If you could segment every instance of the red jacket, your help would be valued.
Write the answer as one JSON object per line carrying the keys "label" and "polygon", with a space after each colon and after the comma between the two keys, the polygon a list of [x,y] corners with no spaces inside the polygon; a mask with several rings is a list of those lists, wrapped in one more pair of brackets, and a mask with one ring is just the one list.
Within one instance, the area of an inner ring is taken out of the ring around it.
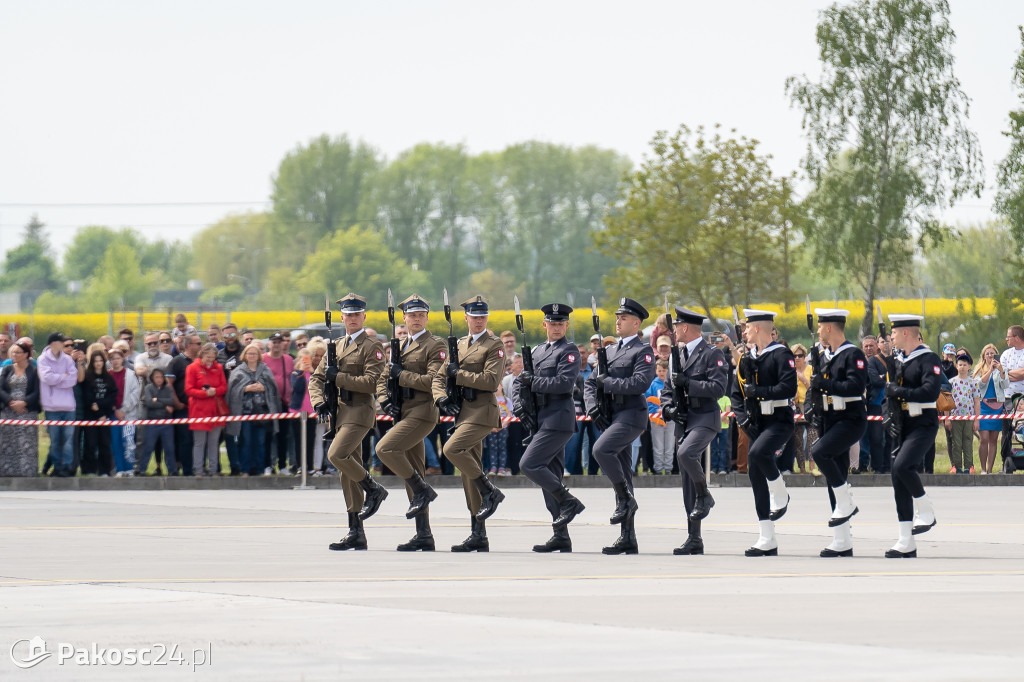
{"label": "red jacket", "polygon": [[[185,375],[185,392],[189,399],[188,404],[188,413],[190,418],[214,417],[219,416],[216,403],[218,398],[222,399],[227,390],[227,380],[222,366],[215,361],[207,369],[198,358],[187,367]],[[200,423],[188,425],[191,430],[200,430],[209,431],[215,428],[221,428],[223,424]],[[204,385],[214,388],[216,393],[215,398],[207,395]]]}

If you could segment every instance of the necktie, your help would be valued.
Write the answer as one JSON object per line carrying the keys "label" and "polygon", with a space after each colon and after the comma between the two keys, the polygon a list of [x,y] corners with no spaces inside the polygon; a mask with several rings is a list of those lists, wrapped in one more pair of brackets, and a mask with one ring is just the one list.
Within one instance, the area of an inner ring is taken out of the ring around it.
{"label": "necktie", "polygon": [[350,336],[346,336],[343,345],[343,351],[347,349],[351,341],[351,337]]}
{"label": "necktie", "polygon": [[407,337],[403,342],[401,349],[401,351],[403,354],[408,347],[410,345],[411,337]]}
{"label": "necktie", "polygon": [[683,350],[683,358],[684,364],[687,360],[688,362],[689,353],[688,346],[684,345]]}

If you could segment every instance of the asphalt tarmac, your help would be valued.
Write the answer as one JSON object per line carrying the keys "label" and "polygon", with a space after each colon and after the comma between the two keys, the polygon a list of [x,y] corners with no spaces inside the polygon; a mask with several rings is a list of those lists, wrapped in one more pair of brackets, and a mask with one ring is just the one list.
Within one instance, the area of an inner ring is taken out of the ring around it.
{"label": "asphalt tarmac", "polygon": [[[339,490],[52,491],[0,492],[0,679],[448,680],[452,679],[531,680],[1021,680],[1024,660],[1019,634],[1024,616],[1024,498],[1017,487],[932,488],[938,526],[918,537],[919,559],[882,559],[896,538],[895,508],[890,488],[856,489],[855,557],[823,560],[817,553],[830,539],[827,496],[823,489],[795,488],[789,512],[778,524],[780,557],[745,558],[742,551],[756,540],[757,526],[749,488],[716,489],[717,506],[705,523],[705,556],[671,556],[686,534],[680,492],[669,487],[638,490],[639,556],[608,557],[599,552],[618,532],[606,523],[613,506],[611,489],[578,489],[587,509],[571,527],[575,553],[538,556],[530,548],[551,534],[538,489],[513,489],[488,525],[491,553],[465,555],[446,551],[469,533],[462,491],[445,488],[431,508],[437,553],[399,554],[393,548],[413,534],[403,490],[392,490],[381,511],[366,523],[369,552],[330,552],[326,545],[345,534],[344,508]],[[14,657],[24,665],[34,652],[40,661],[27,671],[15,668]],[[129,650],[141,655],[151,665],[124,662]],[[46,648],[32,652],[30,639],[39,636]]]}

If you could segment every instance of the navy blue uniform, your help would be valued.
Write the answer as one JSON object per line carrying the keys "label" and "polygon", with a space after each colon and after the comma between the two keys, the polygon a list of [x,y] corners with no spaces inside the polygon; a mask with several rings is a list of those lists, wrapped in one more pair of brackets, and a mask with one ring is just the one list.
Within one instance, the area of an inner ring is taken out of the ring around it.
{"label": "navy blue uniform", "polygon": [[[798,391],[794,356],[789,349],[778,343],[772,343],[758,353],[753,351],[741,357],[738,369],[738,380],[730,398],[738,421],[750,440],[748,451],[748,472],[754,495],[756,512],[759,520],[769,520],[770,500],[768,481],[774,481],[781,475],[775,460],[794,433],[794,413],[792,401]],[[753,408],[753,413],[748,414],[748,408]]]}
{"label": "navy blue uniform", "polygon": [[[533,348],[534,378],[532,382],[532,390],[538,401],[538,427],[520,461],[520,471],[543,489],[545,502],[553,517],[557,516],[559,505],[551,493],[560,489],[564,466],[564,447],[576,429],[576,419],[573,392],[580,368],[578,347],[563,338],[555,342],[542,344]],[[522,386],[518,377],[512,384],[511,397],[514,405],[520,405]]]}
{"label": "navy blue uniform", "polygon": [[860,441],[866,430],[866,407],[863,399],[868,380],[866,358],[861,349],[846,340],[833,354],[827,349],[822,356],[821,375],[813,380],[820,390],[824,410],[822,414],[822,433],[811,449],[812,456],[831,488],[836,488],[846,483],[850,467],[849,451],[852,446]]}
{"label": "navy blue uniform", "polygon": [[[655,377],[654,352],[650,345],[633,336],[625,345],[617,344],[608,347],[608,374],[604,384],[604,393],[613,396],[613,413],[611,426],[603,432],[594,445],[592,453],[613,484],[625,482],[632,490],[631,444],[646,428],[649,417],[645,395]],[[585,381],[584,400],[588,412],[596,406],[597,399],[596,371]]]}
{"label": "navy blue uniform", "polygon": [[902,414],[900,444],[893,461],[891,473],[898,518],[900,522],[913,521],[913,498],[922,497],[925,493],[920,477],[925,454],[934,443],[939,424],[937,411],[934,406],[941,389],[942,374],[940,358],[925,345],[921,345],[905,358],[897,357],[895,384],[889,391],[889,401],[898,401]]}

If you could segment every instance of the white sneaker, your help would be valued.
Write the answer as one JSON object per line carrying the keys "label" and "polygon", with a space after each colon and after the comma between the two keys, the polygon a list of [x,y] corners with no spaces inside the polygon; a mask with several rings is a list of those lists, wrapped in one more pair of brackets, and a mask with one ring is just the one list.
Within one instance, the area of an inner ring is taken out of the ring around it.
{"label": "white sneaker", "polygon": [[263,473],[263,476],[270,476],[274,473],[271,467],[266,467]]}
{"label": "white sneaker", "polygon": [[281,468],[278,472],[278,475],[284,476],[288,476],[292,475],[292,471],[290,467],[283,467],[285,468]]}

